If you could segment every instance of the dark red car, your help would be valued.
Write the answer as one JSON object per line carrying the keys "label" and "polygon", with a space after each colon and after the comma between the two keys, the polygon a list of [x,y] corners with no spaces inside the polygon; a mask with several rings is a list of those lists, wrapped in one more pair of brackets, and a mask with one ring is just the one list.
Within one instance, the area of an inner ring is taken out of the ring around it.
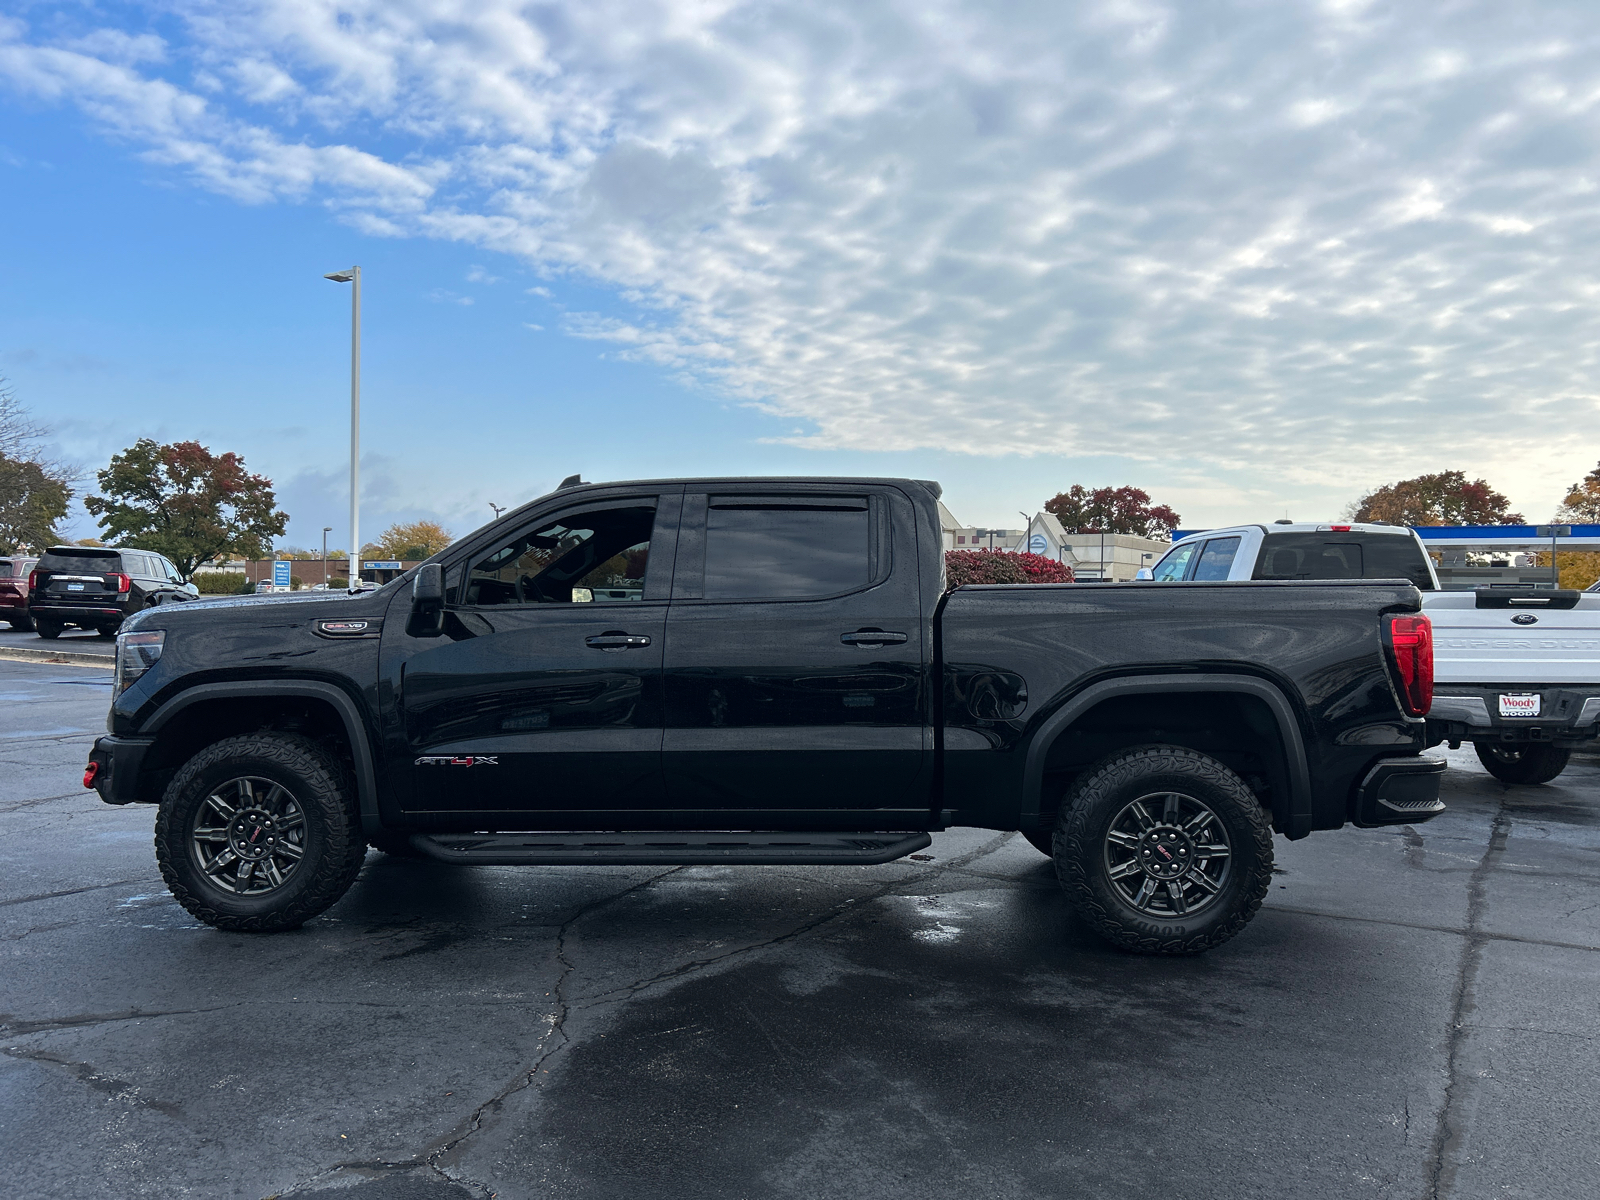
{"label": "dark red car", "polygon": [[10,556],[0,558],[0,620],[8,621],[12,628],[21,631],[32,631],[34,626],[29,607],[29,574],[38,560],[32,557]]}

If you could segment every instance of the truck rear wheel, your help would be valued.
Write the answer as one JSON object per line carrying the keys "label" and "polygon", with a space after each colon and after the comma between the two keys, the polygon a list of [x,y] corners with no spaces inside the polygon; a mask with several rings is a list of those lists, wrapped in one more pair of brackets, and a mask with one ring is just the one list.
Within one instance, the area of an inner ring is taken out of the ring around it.
{"label": "truck rear wheel", "polygon": [[1474,742],[1474,749],[1481,763],[1492,775],[1504,783],[1516,785],[1534,785],[1548,782],[1563,773],[1570,759],[1570,749],[1547,744],[1489,744]]}
{"label": "truck rear wheel", "polygon": [[1254,917],[1270,885],[1273,856],[1271,820],[1247,785],[1222,763],[1188,748],[1156,745],[1126,750],[1088,770],[1075,784],[1062,808],[1053,849],[1058,879],[1078,912],[1102,937],[1126,949],[1145,954],[1194,954],[1228,941]]}
{"label": "truck rear wheel", "polygon": [[160,804],[155,827],[156,856],[164,879],[179,904],[201,921],[227,931],[271,932],[296,928],[340,899],[359,873],[365,854],[354,793],[343,765],[309,737],[286,733],[259,733],[224,739],[198,752],[175,774]]}

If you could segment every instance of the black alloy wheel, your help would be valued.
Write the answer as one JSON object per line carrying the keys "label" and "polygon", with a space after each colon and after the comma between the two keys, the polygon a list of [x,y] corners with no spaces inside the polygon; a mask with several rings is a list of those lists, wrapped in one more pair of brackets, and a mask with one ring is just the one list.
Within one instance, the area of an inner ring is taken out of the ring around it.
{"label": "black alloy wheel", "polygon": [[1542,743],[1501,744],[1474,742],[1474,749],[1482,765],[1497,779],[1510,785],[1536,785],[1552,781],[1565,770],[1570,758],[1571,749]]}
{"label": "black alloy wheel", "polygon": [[1080,915],[1104,938],[1128,949],[1147,954],[1192,954],[1214,947],[1236,935],[1254,917],[1270,884],[1273,859],[1271,817],[1241,778],[1222,763],[1188,748],[1160,745],[1128,749],[1089,769],[1078,779],[1062,807],[1053,847],[1058,878]]}
{"label": "black alloy wheel", "polygon": [[265,932],[293,929],[333,905],[356,879],[366,853],[348,766],[317,742],[300,734],[265,732],[224,739],[196,753],[172,778],[157,812],[155,844],[162,875],[177,901],[197,918],[220,929]]}
{"label": "black alloy wheel", "polygon": [[240,896],[263,895],[287,885],[305,856],[305,816],[301,805],[283,785],[271,779],[247,775],[229,779],[209,791],[194,815],[189,832],[189,848],[193,862],[216,886]]}
{"label": "black alloy wheel", "polygon": [[44,639],[51,640],[58,639],[63,629],[63,624],[44,618],[36,618],[35,624],[38,635]]}
{"label": "black alloy wheel", "polygon": [[1130,801],[1113,819],[1103,839],[1104,868],[1110,880],[1133,910],[1155,916],[1178,917],[1199,914],[1220,896],[1228,876],[1232,852],[1227,833],[1214,811],[1202,801],[1181,791],[1154,792]]}

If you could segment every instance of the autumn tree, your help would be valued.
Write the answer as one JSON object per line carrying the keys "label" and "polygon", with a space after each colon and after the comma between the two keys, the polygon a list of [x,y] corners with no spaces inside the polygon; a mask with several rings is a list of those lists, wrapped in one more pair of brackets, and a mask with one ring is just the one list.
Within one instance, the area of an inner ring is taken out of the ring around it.
{"label": "autumn tree", "polygon": [[4,379],[0,377],[0,553],[40,552],[58,540],[56,524],[66,514],[72,495],[73,472],[44,458],[38,444],[48,431],[32,421]]}
{"label": "autumn tree", "polygon": [[1058,518],[1067,533],[1114,533],[1166,540],[1181,521],[1180,515],[1167,505],[1152,506],[1149,494],[1137,487],[1102,488],[1090,490],[1076,484],[1046,502],[1043,508]]}
{"label": "autumn tree", "polygon": [[161,445],[150,439],[140,439],[134,446],[113,457],[107,468],[96,473],[101,495],[88,496],[84,502],[110,541],[125,542],[166,555],[188,580],[201,565],[235,556],[251,559],[267,557],[272,537],[283,535],[289,516],[277,510],[271,479],[246,472],[243,458],[231,452],[215,455],[195,441]]}
{"label": "autumn tree", "polygon": [[1445,471],[1404,480],[1382,486],[1365,495],[1352,506],[1348,515],[1356,522],[1379,522],[1397,525],[1512,525],[1525,523],[1522,514],[1509,511],[1509,500],[1482,479],[1469,481],[1462,471]]}
{"label": "autumn tree", "polygon": [[413,561],[426,559],[448,547],[454,540],[453,535],[436,521],[421,520],[415,522],[394,524],[384,531],[371,548],[384,558],[391,560]]}
{"label": "autumn tree", "polygon": [[1596,468],[1587,474],[1584,479],[1571,486],[1555,516],[1556,522],[1566,524],[1591,524],[1600,523],[1600,463]]}

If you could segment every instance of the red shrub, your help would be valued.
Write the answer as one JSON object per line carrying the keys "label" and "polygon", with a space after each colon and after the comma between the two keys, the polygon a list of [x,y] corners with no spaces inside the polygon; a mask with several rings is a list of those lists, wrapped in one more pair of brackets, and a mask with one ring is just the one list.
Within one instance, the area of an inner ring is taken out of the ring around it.
{"label": "red shrub", "polygon": [[981,550],[952,550],[945,553],[947,587],[953,588],[968,584],[1011,584],[1074,583],[1073,573],[1069,567],[1039,555],[985,549]]}

